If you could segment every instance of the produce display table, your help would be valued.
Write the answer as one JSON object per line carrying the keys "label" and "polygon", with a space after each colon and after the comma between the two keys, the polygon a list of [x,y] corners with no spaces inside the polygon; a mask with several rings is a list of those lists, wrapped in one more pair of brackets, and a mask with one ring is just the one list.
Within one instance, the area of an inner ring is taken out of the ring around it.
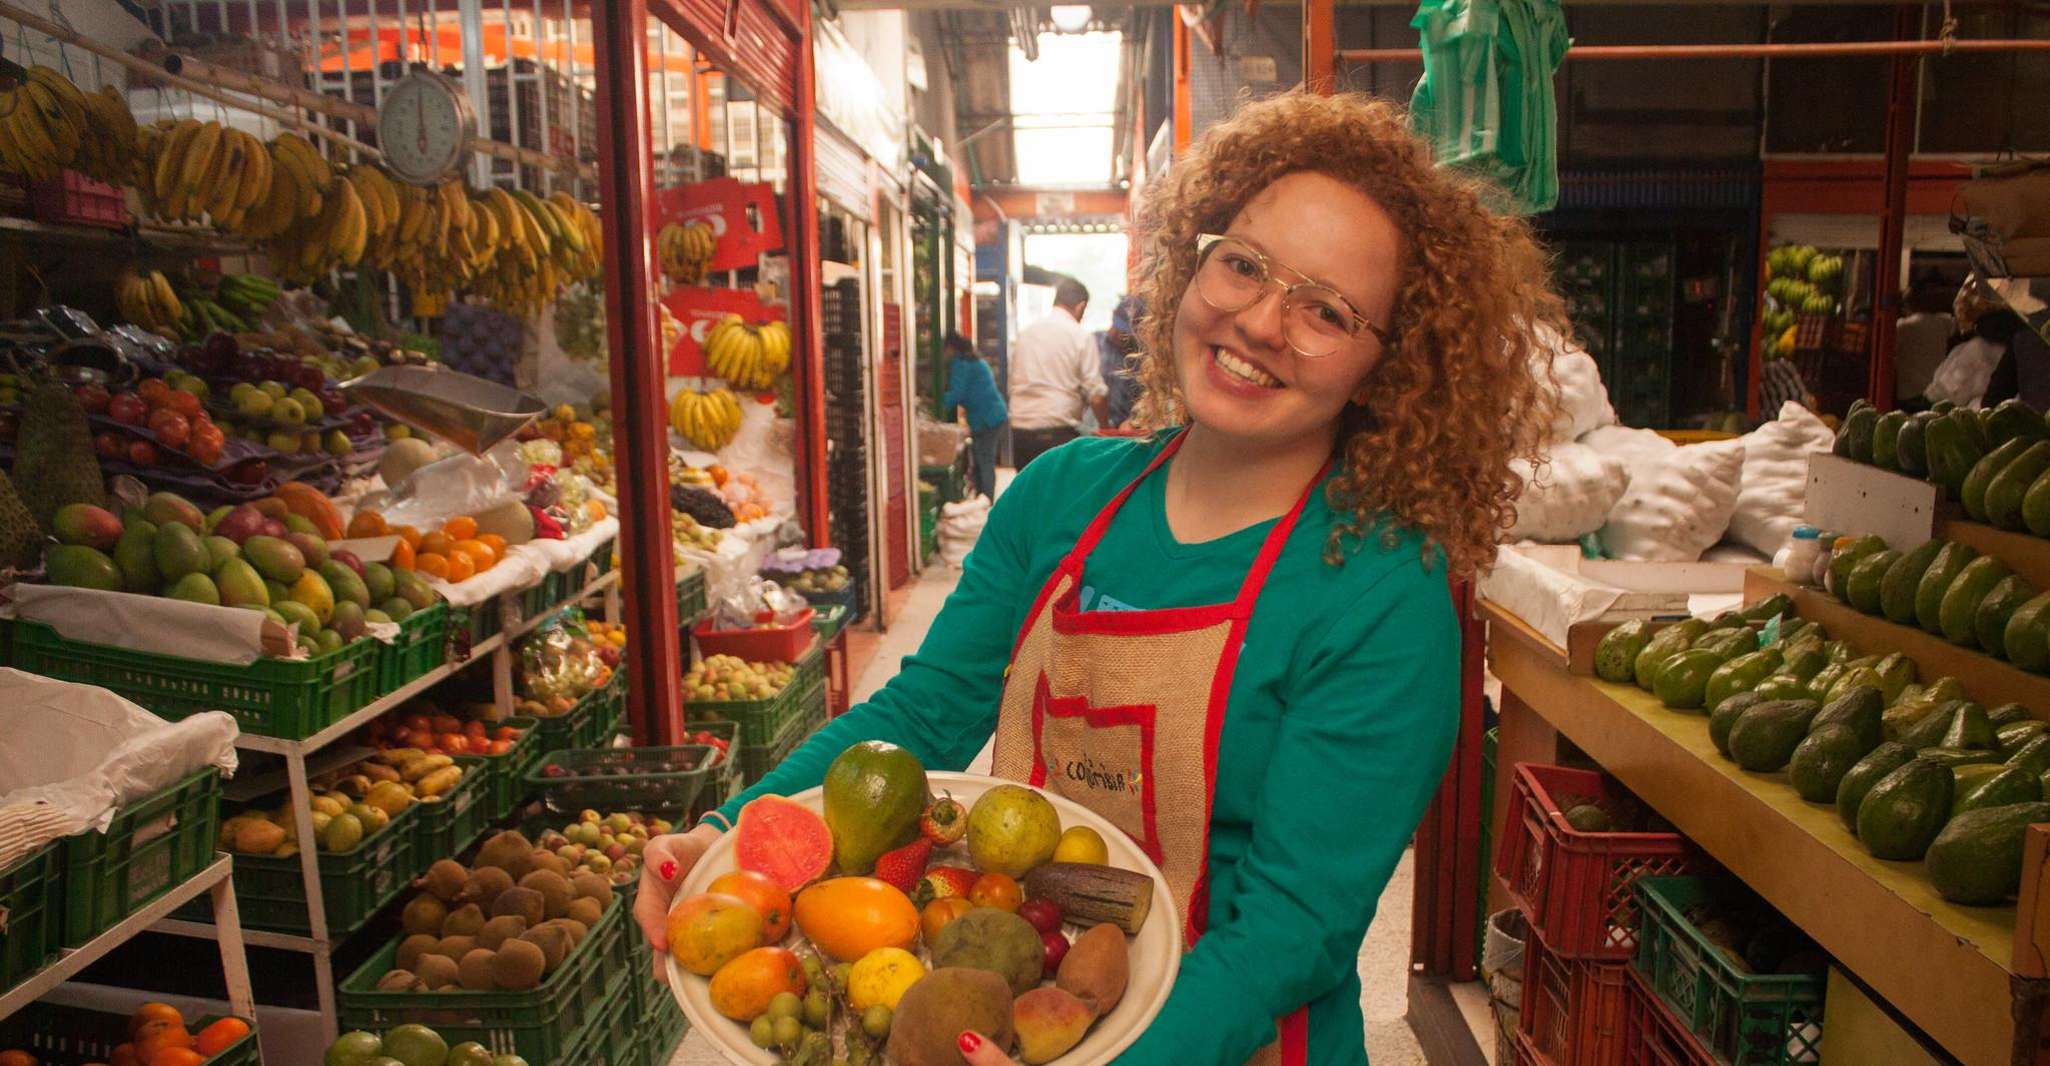
{"label": "produce display table", "polygon": [[[255,1018],[255,1005],[231,876],[233,857],[221,854],[195,876],[178,885],[81,946],[63,951],[59,958],[0,995],[0,1019],[36,1001],[143,930],[181,932],[217,940],[228,997],[234,1015],[244,1018]],[[213,924],[196,926],[164,920],[172,911],[203,894],[210,895],[214,916]]]}
{"label": "produce display table", "polygon": [[[1778,775],[1750,774],[1718,756],[1708,736],[1706,716],[1667,709],[1648,693],[1569,672],[1567,654],[1512,614],[1483,601],[1489,632],[1489,662],[1503,685],[1497,773],[1508,773],[1517,762],[1554,761],[1561,738],[1578,748],[1814,939],[1817,944],[1959,1061],[1976,1064],[2036,1062],[2050,985],[2016,962],[2016,908],[1956,906],[1941,900],[1917,864],[1873,859],[1842,826],[1832,806],[1805,803]],[[1858,633],[1797,595],[1797,609],[1853,644],[1863,646]],[[1775,572],[1756,573],[1746,600],[1780,589]],[[1491,828],[1500,840],[1505,783],[1498,778]],[[1981,675],[1958,674],[1977,694]],[[1919,649],[1902,640],[1894,646],[1917,658]],[[1942,669],[1924,661],[1924,672]]]}

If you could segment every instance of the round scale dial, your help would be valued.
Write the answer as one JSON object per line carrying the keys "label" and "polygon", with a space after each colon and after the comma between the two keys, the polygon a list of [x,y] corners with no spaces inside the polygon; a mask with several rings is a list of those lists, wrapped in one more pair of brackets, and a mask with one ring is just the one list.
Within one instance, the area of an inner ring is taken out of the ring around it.
{"label": "round scale dial", "polygon": [[385,93],[379,116],[378,142],[388,168],[400,179],[416,185],[434,184],[452,175],[464,161],[475,133],[474,114],[464,93],[452,80],[428,71],[414,71],[390,87]]}

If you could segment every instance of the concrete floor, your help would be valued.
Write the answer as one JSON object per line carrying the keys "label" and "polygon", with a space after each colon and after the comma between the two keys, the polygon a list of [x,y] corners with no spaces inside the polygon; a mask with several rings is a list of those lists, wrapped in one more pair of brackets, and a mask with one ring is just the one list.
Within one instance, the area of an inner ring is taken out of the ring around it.
{"label": "concrete floor", "polygon": [[[1363,989],[1362,1002],[1367,1053],[1374,1066],[1425,1066],[1425,1058],[1406,1020],[1413,882],[1412,857],[1406,854],[1383,892],[1377,917],[1360,948],[1358,966]],[[959,572],[936,564],[923,572],[903,599],[888,632],[879,635],[873,654],[852,685],[854,703],[866,698],[893,677],[903,657],[915,651],[959,576]],[[696,1032],[686,1035],[670,1066],[713,1066],[727,1061]],[[1486,999],[1477,984],[1454,989],[1464,1013],[1479,1023],[1476,1032],[1488,1031]],[[987,747],[969,770],[987,771],[989,752]],[[1493,1041],[1491,1036],[1479,1042],[1491,1056]]]}

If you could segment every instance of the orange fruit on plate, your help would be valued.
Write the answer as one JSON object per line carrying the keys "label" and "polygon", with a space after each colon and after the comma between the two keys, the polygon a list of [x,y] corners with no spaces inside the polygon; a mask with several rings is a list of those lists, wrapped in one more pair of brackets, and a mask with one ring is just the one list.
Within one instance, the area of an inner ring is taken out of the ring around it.
{"label": "orange fruit on plate", "polygon": [[993,908],[1015,913],[1023,901],[1022,890],[1017,881],[1006,874],[992,872],[982,874],[971,887],[968,898],[975,906]]}
{"label": "orange fruit on plate", "polygon": [[455,538],[444,532],[437,531],[425,534],[416,546],[416,552],[448,556],[455,542]]}
{"label": "orange fruit on plate", "polygon": [[477,521],[472,517],[468,516],[457,516],[447,520],[444,524],[442,531],[455,540],[461,540],[474,538],[478,531]]}
{"label": "orange fruit on plate", "polygon": [[854,962],[875,949],[887,947],[909,948],[917,941],[920,925],[918,910],[904,893],[879,879],[858,876],[829,879],[804,888],[796,897],[794,911],[796,925],[813,944],[836,961]]}
{"label": "orange fruit on plate", "polygon": [[728,962],[712,975],[709,994],[713,1007],[726,1017],[743,1022],[750,1021],[764,1013],[775,996],[784,992],[803,996],[807,984],[800,959],[792,952],[779,947],[760,947],[748,951]]}
{"label": "orange fruit on plate", "polygon": [[764,925],[763,940],[768,943],[780,943],[788,932],[792,918],[792,898],[772,879],[762,873],[746,870],[735,870],[713,881],[707,888],[708,892],[729,894],[744,901],[761,916]]}
{"label": "orange fruit on plate", "polygon": [[169,1022],[183,1028],[185,1021],[181,1012],[175,1007],[159,1002],[146,1002],[137,1008],[131,1016],[128,1028],[129,1036],[134,1037],[145,1023],[155,1021]]}
{"label": "orange fruit on plate", "polygon": [[452,583],[460,583],[475,575],[476,567],[473,559],[468,554],[452,551],[447,557],[447,580]]}
{"label": "orange fruit on plate", "polygon": [[414,566],[420,573],[440,579],[447,580],[450,572],[450,563],[447,556],[430,552],[422,552],[415,557]]}
{"label": "orange fruit on plate", "polygon": [[761,946],[764,926],[761,915],[741,898],[721,893],[707,892],[688,898],[669,912],[666,925],[668,949],[677,963],[686,970],[704,976],[711,975],[742,954]]}
{"label": "orange fruit on plate", "polygon": [[351,539],[377,537],[387,535],[388,528],[382,516],[374,511],[365,509],[357,512],[351,519],[347,527],[346,536]]}
{"label": "orange fruit on plate", "polygon": [[948,897],[934,900],[928,903],[921,914],[921,934],[925,943],[931,945],[945,926],[976,907],[966,897]]}
{"label": "orange fruit on plate", "polygon": [[409,525],[401,525],[389,528],[389,533],[399,536],[404,543],[417,550],[423,538],[422,532],[416,527]]}

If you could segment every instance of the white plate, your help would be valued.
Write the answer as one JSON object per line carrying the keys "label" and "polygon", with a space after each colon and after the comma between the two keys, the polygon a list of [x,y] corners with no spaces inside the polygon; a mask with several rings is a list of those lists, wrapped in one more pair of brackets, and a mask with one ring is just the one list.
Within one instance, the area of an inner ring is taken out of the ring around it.
{"label": "white plate", "polygon": [[[1153,904],[1138,935],[1129,939],[1129,979],[1126,994],[1110,1014],[1096,1023],[1082,1042],[1054,1063],[1104,1063],[1135,1042],[1163,1007],[1177,975],[1182,954],[1179,918],[1160,871],[1127,835],[1094,812],[1056,794],[1042,791],[1058,811],[1064,828],[1081,825],[1094,829],[1107,842],[1110,865],[1145,873],[1153,879]],[[669,987],[695,1029],[737,1066],[773,1066],[780,1060],[775,1053],[753,1046],[746,1026],[721,1016],[710,1004],[709,979],[683,970],[671,956],[666,961]],[[703,892],[712,881],[736,868],[733,832],[721,835],[676,892],[674,903]],[[946,791],[968,808],[987,790],[1011,782],[985,776],[948,772],[927,772],[928,783],[935,792]],[[822,811],[822,789],[814,788],[789,798],[815,811]],[[966,849],[958,847],[933,856],[936,863]],[[801,939],[794,928],[784,946],[794,945]],[[1071,940],[1081,927],[1071,925],[1066,928]],[[963,854],[958,863],[968,866]]]}

